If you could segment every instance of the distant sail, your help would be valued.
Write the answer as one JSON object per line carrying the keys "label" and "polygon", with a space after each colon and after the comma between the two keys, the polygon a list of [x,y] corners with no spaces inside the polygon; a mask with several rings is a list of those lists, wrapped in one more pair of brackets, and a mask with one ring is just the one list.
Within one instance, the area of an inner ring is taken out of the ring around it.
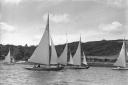
{"label": "distant sail", "polygon": [[50,64],[57,64],[57,59],[58,59],[55,47],[52,39],[51,40],[51,59]]}
{"label": "distant sail", "polygon": [[83,62],[82,63],[86,65],[88,65],[87,62],[86,57],[84,51],[83,53]]}
{"label": "distant sail", "polygon": [[35,50],[34,52],[28,61],[30,62],[42,64],[48,64],[49,66],[49,51],[50,53],[49,48],[49,15],[48,18],[46,28],[44,32],[43,36],[38,46]]}
{"label": "distant sail", "polygon": [[126,51],[125,47],[126,49],[125,44],[126,44],[124,40],[123,43],[118,59],[117,57],[117,60],[114,64],[114,66],[126,67],[126,58],[127,56]]}
{"label": "distant sail", "polygon": [[66,45],[61,55],[58,59],[58,63],[61,64],[66,65],[67,63],[67,54],[68,46],[66,42]]}
{"label": "distant sail", "polygon": [[5,58],[4,63],[11,63],[11,60],[10,51],[10,49],[8,53],[6,57],[5,55]]}
{"label": "distant sail", "polygon": [[70,54],[70,58],[68,64],[72,64],[73,66],[73,59],[71,53]]}
{"label": "distant sail", "polygon": [[73,61],[74,65],[81,65],[81,42],[79,42],[78,45],[78,47],[75,54],[73,58]]}

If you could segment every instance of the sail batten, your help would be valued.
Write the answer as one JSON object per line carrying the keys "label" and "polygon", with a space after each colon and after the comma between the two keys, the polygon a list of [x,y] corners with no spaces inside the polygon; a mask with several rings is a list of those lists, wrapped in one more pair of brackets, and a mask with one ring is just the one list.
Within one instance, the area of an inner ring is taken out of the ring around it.
{"label": "sail batten", "polygon": [[126,67],[126,59],[127,55],[126,52],[126,48],[125,44],[126,44],[124,40],[123,43],[118,59],[117,57],[117,60],[114,64],[114,66]]}

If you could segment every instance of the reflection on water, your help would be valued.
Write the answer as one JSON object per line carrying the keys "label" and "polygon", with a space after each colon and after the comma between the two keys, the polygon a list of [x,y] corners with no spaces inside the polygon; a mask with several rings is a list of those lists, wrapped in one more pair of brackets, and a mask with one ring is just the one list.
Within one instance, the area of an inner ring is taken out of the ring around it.
{"label": "reflection on water", "polygon": [[88,69],[80,70],[74,70],[68,69],[61,71],[56,72],[50,71],[30,71],[23,68],[25,67],[29,67],[26,65],[22,65],[18,64],[16,65],[0,65],[0,85],[128,85],[128,71],[121,71],[111,70],[111,68],[99,67],[92,67]]}

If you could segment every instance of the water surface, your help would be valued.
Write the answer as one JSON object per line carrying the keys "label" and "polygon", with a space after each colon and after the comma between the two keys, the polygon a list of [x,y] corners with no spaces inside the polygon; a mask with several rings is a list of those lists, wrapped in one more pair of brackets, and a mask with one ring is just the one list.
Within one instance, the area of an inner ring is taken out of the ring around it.
{"label": "water surface", "polygon": [[92,67],[88,69],[78,70],[74,70],[68,69],[61,71],[55,72],[57,71],[32,71],[24,69],[26,67],[30,67],[29,65],[25,65],[17,64],[15,65],[0,65],[0,85],[128,85],[128,70],[124,71],[112,70],[112,68],[110,67]]}

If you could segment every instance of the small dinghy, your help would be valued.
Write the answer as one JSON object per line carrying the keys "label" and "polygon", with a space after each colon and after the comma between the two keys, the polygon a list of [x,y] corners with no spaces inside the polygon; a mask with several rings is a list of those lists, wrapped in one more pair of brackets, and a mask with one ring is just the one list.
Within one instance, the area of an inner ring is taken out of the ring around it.
{"label": "small dinghy", "polygon": [[6,57],[5,55],[5,60],[3,62],[4,65],[14,65],[15,64],[15,60],[14,60],[13,56],[11,56],[10,48]]}

